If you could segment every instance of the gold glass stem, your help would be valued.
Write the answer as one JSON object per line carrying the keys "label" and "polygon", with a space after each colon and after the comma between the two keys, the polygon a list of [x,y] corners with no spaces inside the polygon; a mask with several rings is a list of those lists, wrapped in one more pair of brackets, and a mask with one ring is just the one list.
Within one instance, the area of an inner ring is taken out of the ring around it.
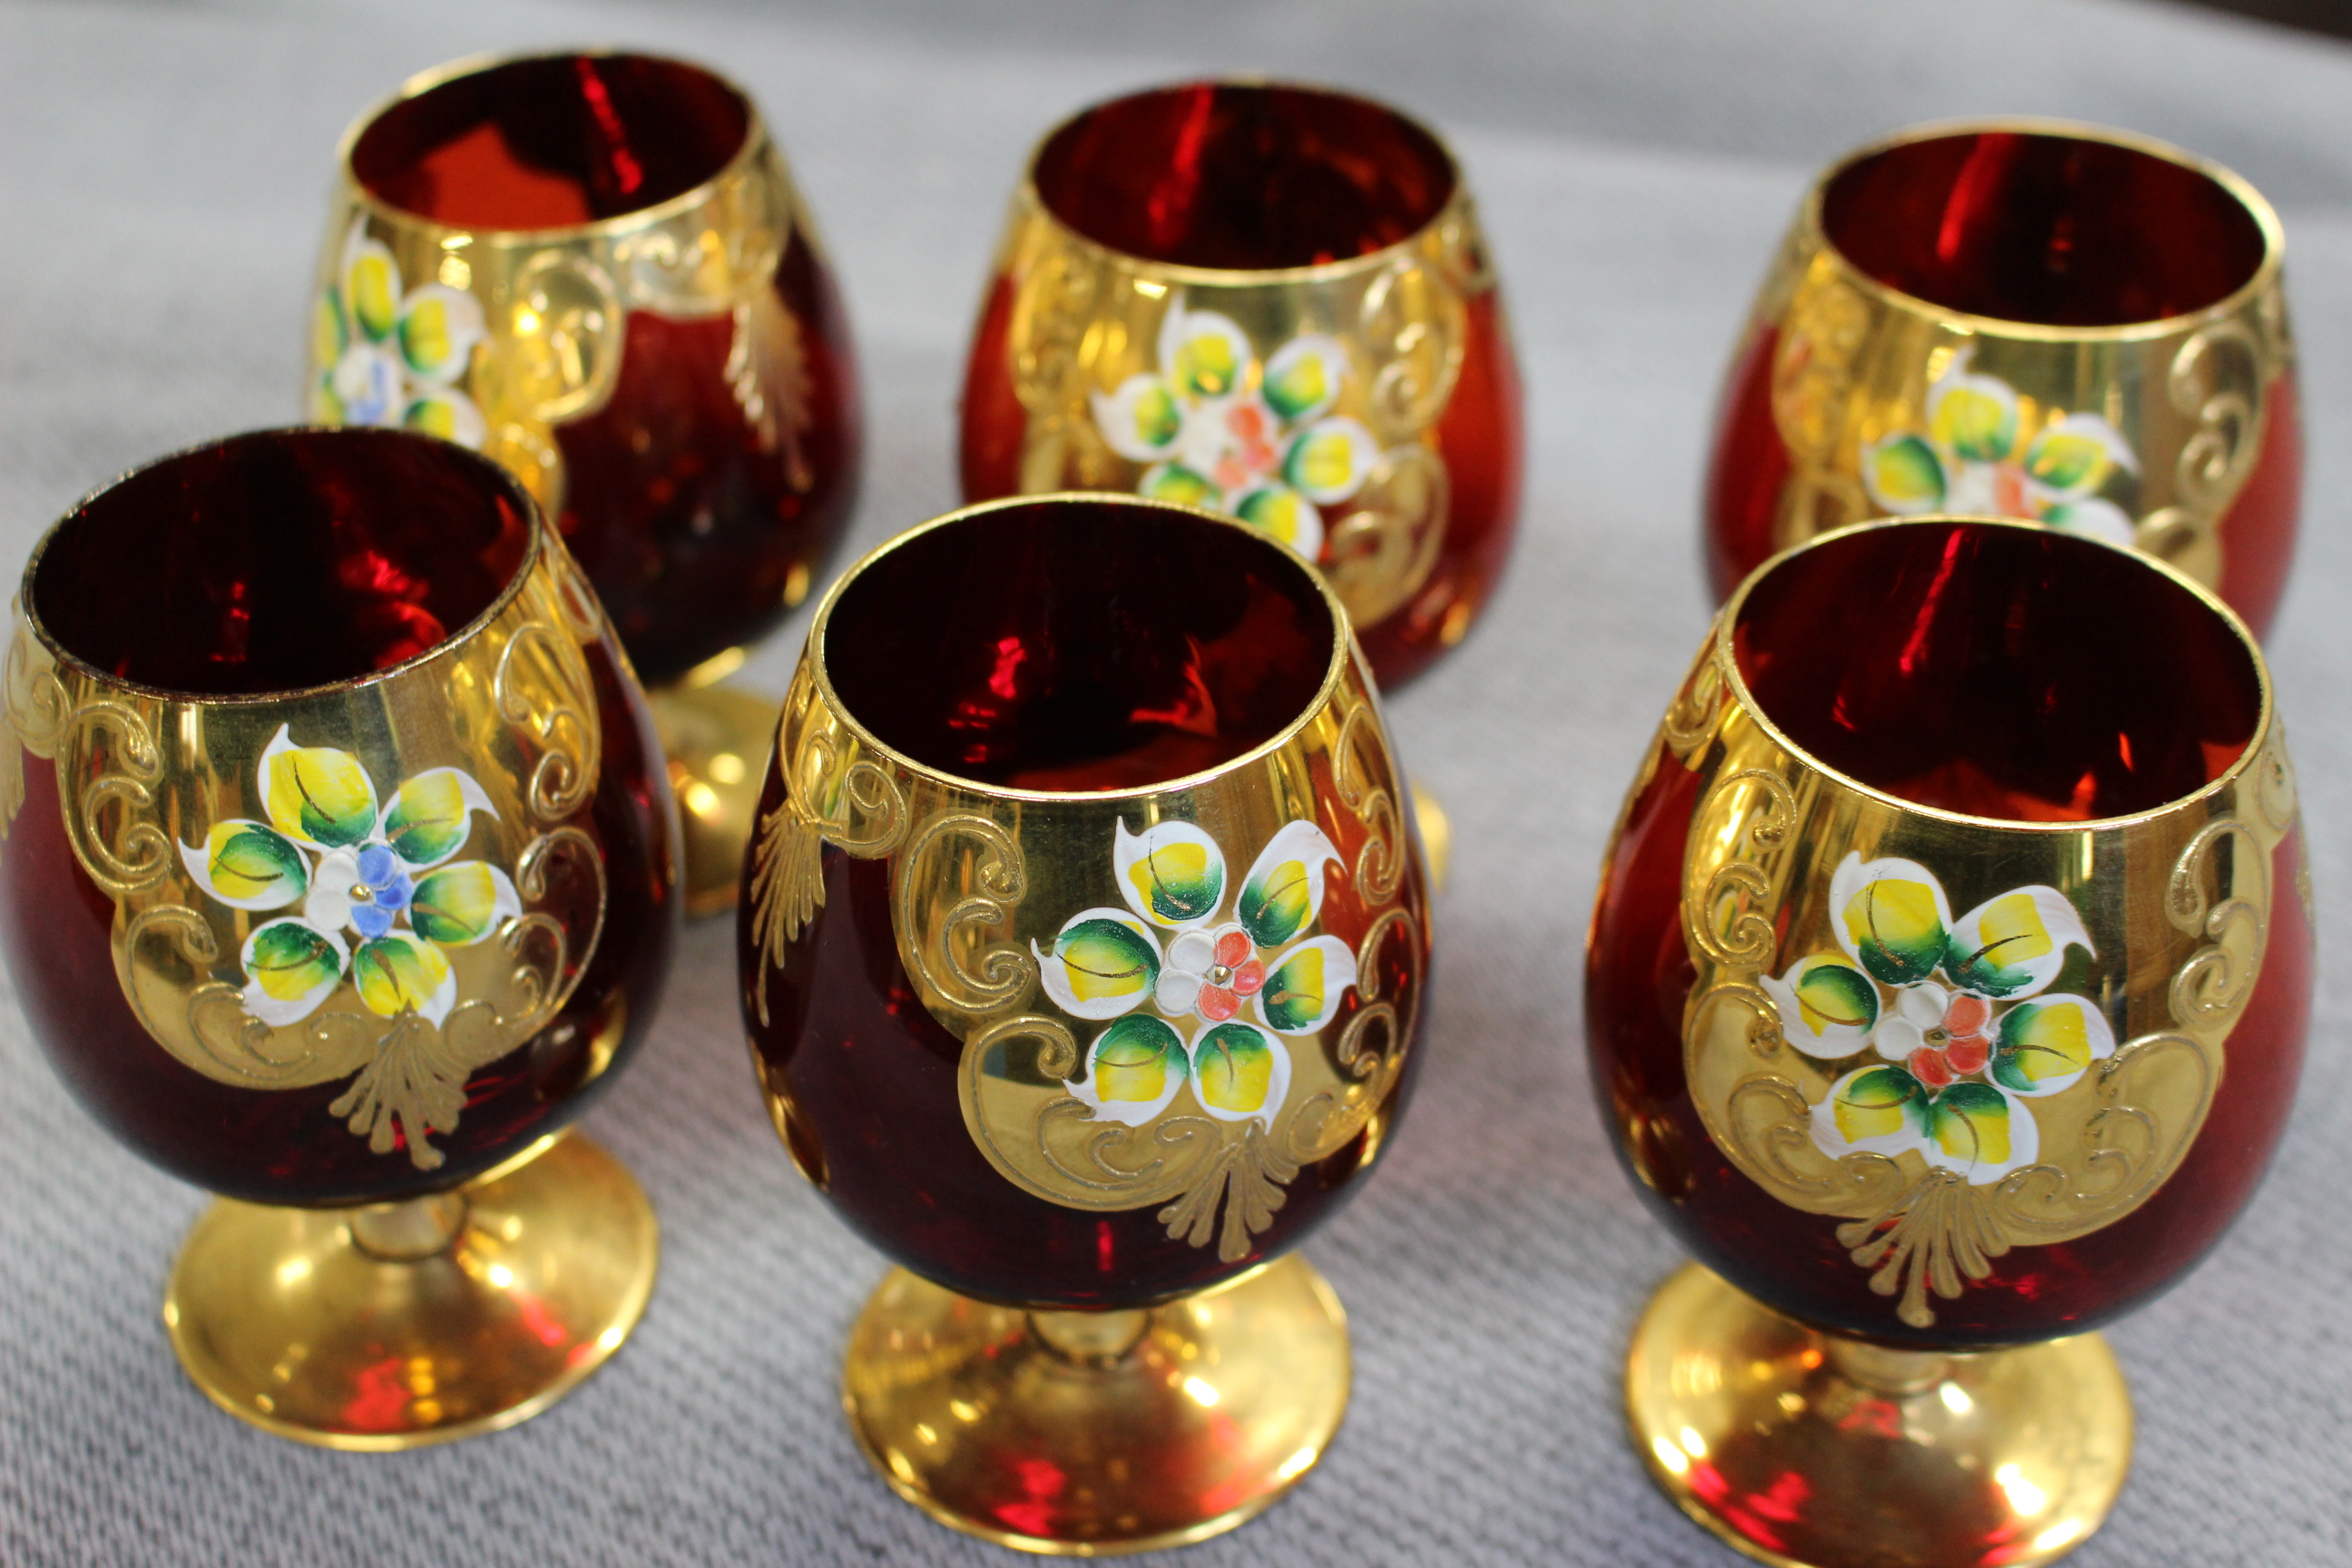
{"label": "gold glass stem", "polygon": [[436,1194],[403,1202],[363,1206],[350,1213],[352,1243],[369,1258],[384,1262],[415,1262],[440,1253],[453,1245],[462,1234],[470,1207],[463,1192]]}
{"label": "gold glass stem", "polygon": [[2099,1528],[2128,1470],[2133,1423],[2128,1390],[2103,1338],[2093,1334],[1994,1352],[1945,1355],[1900,1351],[1806,1330],[1693,1263],[1654,1295],[1634,1333],[1625,1380],[1631,1435],[1656,1482],[1689,1516],[1746,1554],[1780,1568],[1970,1568],[1992,1562],[2032,1568],[2064,1555]]}
{"label": "gold glass stem", "polygon": [[683,682],[647,693],[684,826],[688,913],[695,918],[723,913],[734,907],[780,708],[778,700],[725,686],[695,683],[692,672]]}
{"label": "gold glass stem", "polygon": [[1029,1312],[965,1299],[901,1269],[891,1272],[854,1327],[844,1381],[847,1415],[864,1448],[896,1492],[940,1522],[1002,1545],[1045,1554],[1100,1555],[1182,1545],[1234,1528],[1276,1500],[1318,1460],[1344,1415],[1351,1373],[1344,1315],[1328,1285],[1305,1261],[1291,1257],[1212,1290],[1146,1311]]}
{"label": "gold glass stem", "polygon": [[659,1249],[653,1209],[627,1171],[587,1139],[576,1135],[549,1143],[535,1161],[498,1171],[457,1192],[358,1209],[296,1210],[219,1200],[198,1219],[175,1263],[163,1316],[184,1370],[208,1396],[236,1415],[284,1437],[348,1450],[400,1450],[509,1426],[545,1408],[606,1362],[631,1331],[650,1296]]}

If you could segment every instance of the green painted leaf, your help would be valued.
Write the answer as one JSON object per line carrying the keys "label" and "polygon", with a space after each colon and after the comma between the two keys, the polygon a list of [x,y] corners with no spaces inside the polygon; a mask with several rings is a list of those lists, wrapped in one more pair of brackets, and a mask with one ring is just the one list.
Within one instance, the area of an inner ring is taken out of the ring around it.
{"label": "green painted leaf", "polygon": [[182,846],[182,858],[202,887],[214,898],[234,908],[254,910],[278,909],[301,898],[310,885],[310,865],[301,851],[282,836],[260,823],[232,819],[214,825],[202,849]]}

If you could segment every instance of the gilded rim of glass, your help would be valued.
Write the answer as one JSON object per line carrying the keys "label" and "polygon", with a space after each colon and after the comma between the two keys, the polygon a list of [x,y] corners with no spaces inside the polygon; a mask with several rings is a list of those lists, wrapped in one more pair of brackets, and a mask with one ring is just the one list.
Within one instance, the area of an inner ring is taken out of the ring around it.
{"label": "gilded rim of glass", "polygon": [[[829,587],[811,624],[803,659],[811,668],[820,699],[865,749],[912,774],[972,795],[1024,803],[1062,805],[1129,802],[1202,788],[1284,750],[1332,705],[1351,664],[1355,637],[1344,609],[1323,575],[1254,526],[1213,511],[1180,503],[1112,492],[1064,490],[998,499],[956,509],[898,534],[855,563]],[[1315,693],[1279,731],[1258,744],[1211,768],[1142,785],[1103,791],[1038,791],[990,784],[919,762],[880,739],[841,700],[832,683],[824,640],[833,609],[846,590],[874,564],[913,540],[998,510],[1073,503],[1168,513],[1231,529],[1301,574],[1319,597],[1331,622],[1331,655]],[[1377,693],[1368,678],[1364,683],[1377,703]]]}
{"label": "gilded rim of glass", "polygon": [[[1747,576],[1726,602],[1706,645],[1732,699],[1780,750],[1802,765],[1837,785],[1906,814],[1974,829],[2054,834],[2127,828],[2158,821],[2223,795],[2250,773],[2267,746],[2275,723],[2271,677],[2259,646],[2242,619],[2219,596],[2173,566],[2141,552],[2027,521],[1957,513],[1873,520],[1823,533],[1772,556]],[[1924,524],[1996,528],[2051,536],[2074,546],[2109,551],[2168,579],[2215,615],[2236,638],[2251,661],[2259,698],[2255,724],[2231,765],[2200,787],[2145,811],[2120,816],[2045,822],[1976,816],[1919,804],[1863,782],[1823,761],[1784,731],[1748,688],[1736,655],[1735,632],[1750,590],[1791,559],[1863,533]]]}
{"label": "gilded rim of glass", "polygon": [[[1331,282],[1381,268],[1420,247],[1449,221],[1458,221],[1469,204],[1467,185],[1459,159],[1449,143],[1427,123],[1385,101],[1313,82],[1256,74],[1192,78],[1123,93],[1090,103],[1054,124],[1037,140],[1025,160],[1015,200],[1055,231],[1064,244],[1097,254],[1117,269],[1142,279],[1192,286],[1237,287]],[[1391,116],[1427,136],[1444,161],[1450,182],[1449,193],[1429,219],[1404,237],[1377,249],[1339,260],[1286,268],[1222,268],[1160,261],[1112,247],[1083,234],[1064,220],[1045,203],[1036,183],[1036,165],[1045,147],[1064,131],[1090,115],[1130,100],[1183,88],[1202,85],[1222,88],[1288,90],[1365,105]]]}
{"label": "gilded rim of glass", "polygon": [[[1810,187],[1799,217],[1801,236],[1814,249],[1833,258],[1843,282],[1895,309],[1958,331],[2043,342],[2120,342],[2168,337],[2200,322],[2236,314],[2264,291],[2277,287],[2283,266],[2284,233],[2274,209],[2252,184],[2226,166],[2152,137],[2090,122],[2031,116],[1999,116],[1929,121],[1906,128],[1845,153],[1825,168]],[[2212,303],[2179,315],[2098,326],[2063,326],[1977,314],[1942,306],[1888,284],[1864,271],[1827,236],[1822,220],[1826,188],[1843,172],[1870,158],[1903,146],[1990,132],[2065,138],[2118,147],[2169,163],[2204,177],[2235,199],[2254,221],[2263,239],[2263,256],[2245,281]]]}
{"label": "gilded rim of glass", "polygon": [[[267,705],[354,691],[409,674],[436,660],[457,653],[510,607],[542,563],[544,520],[522,484],[499,464],[461,446],[422,432],[357,426],[304,425],[246,431],[194,444],[136,465],[87,493],[45,531],[32,552],[18,584],[17,614],[58,664],[99,685],[143,698],[192,707],[220,708]],[[528,525],[524,551],[508,581],[479,614],[436,643],[396,665],[330,682],[264,692],[224,694],[195,692],[126,679],[102,669],[61,644],[41,620],[33,584],[50,542],[94,503],[138,475],[203,454],[251,442],[310,435],[424,441],[488,475],[518,506]]]}
{"label": "gilded rim of glass", "polygon": [[[533,246],[614,235],[657,225],[709,199],[715,189],[744,175],[771,139],[764,118],[752,96],[732,79],[699,62],[657,52],[613,47],[478,53],[434,67],[408,78],[395,90],[366,110],[348,126],[336,149],[338,174],[360,205],[383,222],[414,230],[464,234],[493,246]],[[706,78],[733,95],[745,107],[746,123],[741,143],[719,169],[691,187],[660,202],[584,223],[530,228],[449,224],[383,200],[360,180],[351,163],[357,141],[383,115],[395,107],[447,83],[505,67],[535,61],[574,58],[646,60],[674,66]]]}

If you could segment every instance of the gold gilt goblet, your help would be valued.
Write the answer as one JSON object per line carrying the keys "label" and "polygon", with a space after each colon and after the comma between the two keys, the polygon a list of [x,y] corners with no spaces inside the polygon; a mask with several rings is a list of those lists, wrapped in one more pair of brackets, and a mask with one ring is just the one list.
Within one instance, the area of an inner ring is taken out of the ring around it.
{"label": "gold gilt goblet", "polygon": [[1339,1207],[1382,1149],[1411,1086],[1429,954],[1424,873],[1370,680],[1336,595],[1296,554],[1243,523],[1188,508],[1094,493],[970,507],[904,535],[851,569],[821,605],[785,706],[738,919],[744,1016],[762,1089],[793,1161],[860,1235],[899,1262],[853,1329],[845,1384],[851,1426],[889,1485],[938,1521],[1017,1549],[1082,1554],[1181,1544],[1232,1528],[1274,1500],[1318,1461],[1345,1411],[1350,1359],[1338,1300],[1292,1248]]}
{"label": "gold gilt goblet", "polygon": [[1727,378],[1706,496],[1706,559],[1718,598],[1775,552],[1868,517],[1979,512],[2025,519],[2150,552],[2214,590],[2263,635],[2284,590],[2297,526],[2303,458],[2294,352],[2286,317],[2280,222],[2265,199],[2231,172],[2147,138],[2061,121],[2003,120],[1917,127],[1840,159],[1815,184],[1766,279]]}
{"label": "gold gilt goblet", "polygon": [[2209,592],[2152,557],[2028,523],[1931,518],[1830,533],[1758,569],[1727,603],[1637,774],[1607,861],[1588,953],[1588,1026],[1595,1076],[1621,1155],[1651,1207],[1698,1258],[1658,1292],[1634,1333],[1625,1390],[1633,1437],[1657,1481],[1689,1515],[1743,1551],[1771,1564],[1923,1568],[2049,1563],[2095,1531],[2123,1483],[2132,1439],[2131,1401],[2097,1327],[2177,1281],[2250,1198],[2282,1131],[2301,1063],[2312,988],[2310,898],[2294,780],[2260,651],[2243,624]]}
{"label": "gold gilt goblet", "polygon": [[654,1212],[625,1168],[583,1138],[556,1139],[635,1051],[669,966],[677,910],[677,819],[642,700],[595,598],[518,482],[493,463],[446,443],[395,431],[292,430],[253,433],[160,459],[93,495],[52,528],[25,571],[0,705],[0,935],[33,1033],[83,1108],[141,1155],[223,1196],[196,1222],[173,1268],[163,1317],[185,1371],[215,1403],[270,1432],[341,1449],[401,1449],[514,1424],[555,1400],[618,1349],[651,1293],[657,1247]]}
{"label": "gold gilt goblet", "polygon": [[774,702],[716,684],[804,595],[845,528],[856,491],[859,432],[849,329],[809,212],[749,95],[702,67],[642,54],[577,52],[457,62],[415,78],[348,132],[320,261],[307,396],[316,420],[421,429],[488,453],[522,479],[592,580],[636,668],[650,688],[687,826],[688,909],[720,910],[733,898]]}
{"label": "gold gilt goblet", "polygon": [[[1044,138],[1017,188],[971,346],[961,411],[961,479],[966,501],[1068,488],[1124,491],[1222,510],[1279,539],[1329,576],[1381,684],[1391,690],[1462,641],[1501,578],[1517,519],[1524,451],[1521,388],[1498,284],[1466,182],[1454,155],[1431,131],[1390,106],[1322,88],[1257,81],[1200,81],[1147,90],[1086,109]],[[1420,816],[1441,879],[1448,834],[1433,801],[1419,795]]]}

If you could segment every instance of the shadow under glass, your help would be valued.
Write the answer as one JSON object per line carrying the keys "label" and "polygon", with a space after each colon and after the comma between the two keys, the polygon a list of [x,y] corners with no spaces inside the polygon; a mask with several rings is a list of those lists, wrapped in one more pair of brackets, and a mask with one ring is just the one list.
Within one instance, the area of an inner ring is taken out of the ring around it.
{"label": "shadow under glass", "polygon": [[2230,623],[2193,593],[2127,552],[2060,532],[1937,521],[1872,529],[1819,544],[1785,559],[1751,585],[1732,629],[1738,667],[1762,712],[1815,758],[1861,783],[1923,805],[2004,821],[2079,821],[2147,813],[2193,793],[2228,771],[2255,737],[2262,691],[2253,656]]}
{"label": "shadow under glass", "polygon": [[2217,303],[2250,281],[2262,265],[2266,245],[2261,224],[2234,193],[2199,170],[2127,146],[2060,134],[1979,131],[1906,142],[1858,159],[1834,174],[1822,193],[1822,223],[1829,242],[1864,273],[1935,306],[1996,319],[2063,327],[2107,327],[2179,316]]}
{"label": "shadow under glass", "polygon": [[641,56],[581,54],[514,60],[455,78],[387,107],[358,135],[349,158],[353,175],[365,190],[394,207],[450,226],[516,230],[568,226],[642,210],[692,190],[719,174],[740,151],[750,130],[751,107],[735,89],[711,73],[681,62]]}
{"label": "shadow under glass", "polygon": [[171,457],[134,472],[65,517],[38,552],[25,590],[38,621],[59,647],[115,678],[172,691],[220,698],[289,691],[353,679],[415,658],[483,616],[513,581],[530,552],[531,514],[516,484],[489,461],[445,443],[399,432],[352,428],[257,432]]}
{"label": "shadow under glass", "polygon": [[820,653],[841,704],[880,740],[916,762],[982,785],[1075,793],[1147,787],[1221,766],[1278,735],[1309,709],[1321,689],[1339,631],[1306,568],[1280,546],[1230,524],[1109,499],[1039,501],[990,510],[929,531],[858,570],[831,607]]}
{"label": "shadow under glass", "polygon": [[1408,238],[1433,220],[1452,197],[1456,177],[1451,158],[1429,132],[1390,108],[1347,95],[1291,87],[1198,82],[1133,95],[1087,110],[1053,133],[1037,155],[1032,175],[1045,206],[1067,226],[1099,244],[1147,260],[1228,270],[1253,270],[1318,265],[1364,255]]}

